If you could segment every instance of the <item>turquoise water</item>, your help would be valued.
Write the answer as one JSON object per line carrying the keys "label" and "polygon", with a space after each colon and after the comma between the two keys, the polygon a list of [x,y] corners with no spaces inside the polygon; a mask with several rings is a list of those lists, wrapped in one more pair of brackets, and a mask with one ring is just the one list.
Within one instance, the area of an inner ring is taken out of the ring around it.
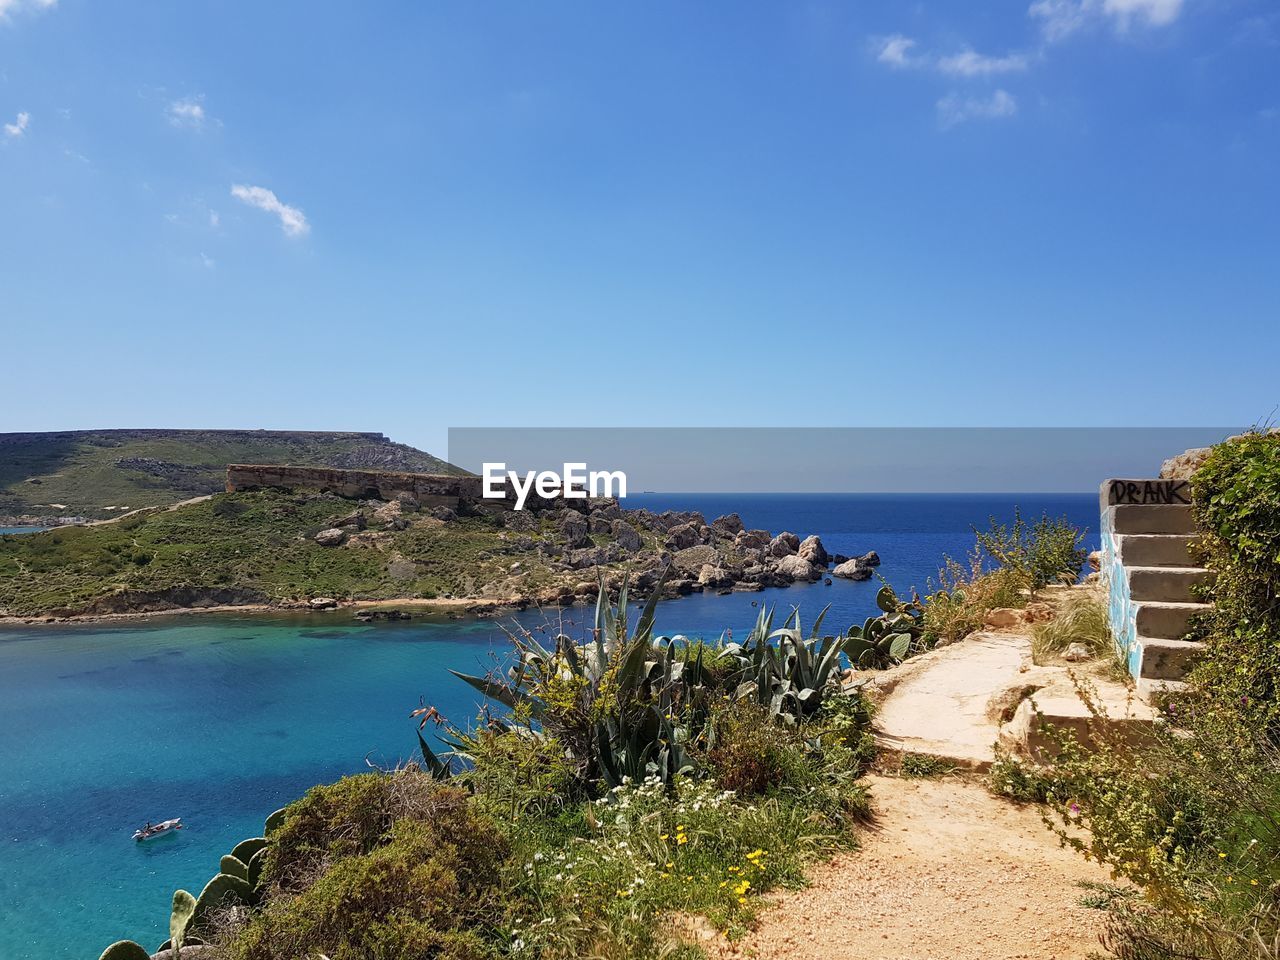
{"label": "turquoise water", "polygon": [[[347,612],[280,617],[198,615],[104,625],[61,625],[0,628],[0,960],[95,957],[108,942],[127,936],[154,948],[164,939],[170,897],[177,887],[197,892],[236,841],[259,834],[264,816],[318,783],[349,773],[413,757],[417,746],[409,713],[423,697],[459,724],[476,715],[479,697],[445,669],[485,672],[507,648],[498,625],[490,621],[435,619],[372,626],[355,624]],[[673,503],[653,494],[650,505],[741,512],[748,525],[820,533],[829,548],[849,553],[879,550],[890,582],[923,585],[946,553],[961,554],[973,543],[969,526],[992,514],[1007,515],[1016,500],[1029,512],[1067,513],[1078,524],[1097,523],[1093,496],[1063,498],[679,498]],[[689,597],[660,606],[658,631],[715,637],[729,627],[740,637],[755,618],[757,604],[800,605],[808,620],[830,601],[829,627],[839,629],[871,613],[879,583],[838,581],[751,594]],[[182,816],[189,829],[142,844],[130,839],[136,825],[173,816]],[[566,610],[569,632],[582,631],[587,609]],[[526,612],[520,621],[533,627],[547,615]]]}
{"label": "turquoise water", "polygon": [[0,535],[11,534],[20,534],[40,532],[50,528],[35,526],[0,526]]}

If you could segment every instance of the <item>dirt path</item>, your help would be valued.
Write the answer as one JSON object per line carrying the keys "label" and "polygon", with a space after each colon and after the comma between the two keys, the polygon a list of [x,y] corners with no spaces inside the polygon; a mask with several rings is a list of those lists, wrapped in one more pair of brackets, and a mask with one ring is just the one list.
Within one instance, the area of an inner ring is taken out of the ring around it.
{"label": "dirt path", "polygon": [[814,870],[809,889],[781,894],[753,933],[724,956],[765,960],[1061,960],[1083,960],[1092,953],[1102,953],[1098,939],[1102,913],[1079,906],[1079,881],[1106,882],[1107,872],[1059,845],[1034,808],[1021,808],[990,795],[981,784],[950,778],[926,781],[873,776],[870,780],[878,821],[863,837],[863,848]]}

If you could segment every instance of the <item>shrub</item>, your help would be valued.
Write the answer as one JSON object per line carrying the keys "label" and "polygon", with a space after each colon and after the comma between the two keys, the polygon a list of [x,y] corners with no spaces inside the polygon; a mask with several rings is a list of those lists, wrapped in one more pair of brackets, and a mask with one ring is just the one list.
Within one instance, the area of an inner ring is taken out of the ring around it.
{"label": "shrub", "polygon": [[1051,775],[1041,769],[1014,758],[1001,748],[996,747],[995,759],[988,773],[987,782],[989,791],[1019,803],[1044,803],[1050,798],[1053,782]]}
{"label": "shrub", "polygon": [[481,960],[498,954],[474,929],[502,911],[500,871],[509,847],[493,821],[479,814],[463,792],[450,787],[430,786],[430,804],[414,819],[397,820],[382,844],[364,853],[336,858],[307,889],[295,897],[277,899],[256,917],[235,942],[234,955],[238,960],[291,960],[320,953],[334,960],[419,960],[426,957],[454,960]]}
{"label": "shrub", "polygon": [[1064,519],[1052,519],[1046,514],[1029,525],[1016,508],[1012,525],[998,523],[993,516],[986,531],[974,530],[980,548],[1001,567],[1022,574],[1033,591],[1052,583],[1064,580],[1076,581],[1083,567],[1087,553],[1081,546],[1085,535]]}
{"label": "shrub", "polygon": [[471,768],[461,776],[486,803],[512,820],[524,815],[546,815],[556,813],[574,800],[585,799],[563,747],[557,739],[527,735],[527,731],[481,728],[457,735],[457,753],[472,762]]}
{"label": "shrub", "polygon": [[425,774],[412,767],[389,773],[370,773],[344,777],[335,783],[312,788],[302,799],[289,806],[283,824],[272,836],[272,846],[263,870],[262,885],[292,892],[302,888],[325,866],[342,858],[366,854],[386,841],[397,819],[432,821],[446,817],[458,807],[462,793],[456,789],[442,790]]}
{"label": "shrub", "polygon": [[1200,546],[1211,574],[1214,611],[1201,626],[1207,653],[1189,679],[1203,701],[1201,709],[1216,714],[1222,724],[1238,719],[1244,730],[1260,732],[1274,743],[1280,742],[1280,627],[1280,433],[1253,433],[1216,446],[1192,479],[1196,515],[1201,532]]}
{"label": "shrub", "polygon": [[803,882],[806,861],[853,845],[850,832],[815,813],[801,795],[785,792],[751,798],[740,797],[709,780],[676,779],[673,791],[652,776],[648,781],[617,786],[602,799],[585,805],[579,817],[520,821],[515,827],[515,854],[507,883],[511,898],[525,906],[526,912],[513,918],[506,934],[513,956],[549,958],[591,957],[618,960],[676,955],[678,938],[659,921],[674,914],[702,916],[732,936],[743,932],[760,906],[759,894],[778,884],[794,886]]}
{"label": "shrub", "polygon": [[900,762],[899,771],[903,776],[911,778],[931,778],[943,776],[952,773],[956,770],[956,765],[942,757],[920,754],[909,753],[903,755]]}
{"label": "shrub", "polygon": [[985,569],[981,553],[975,549],[967,565],[948,558],[939,574],[939,588],[929,593],[925,600],[923,617],[926,633],[934,639],[958,640],[983,627],[987,613],[998,608],[1026,606],[1031,582],[1023,572],[1009,568]]}

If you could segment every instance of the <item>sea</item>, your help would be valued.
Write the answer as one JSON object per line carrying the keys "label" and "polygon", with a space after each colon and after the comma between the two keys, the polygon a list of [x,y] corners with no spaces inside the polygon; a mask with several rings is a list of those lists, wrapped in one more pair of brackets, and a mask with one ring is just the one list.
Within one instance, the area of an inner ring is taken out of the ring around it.
{"label": "sea", "polygon": [[[422,703],[433,705],[453,723],[465,725],[479,712],[479,696],[447,670],[483,673],[502,661],[508,647],[503,629],[512,623],[580,635],[588,628],[589,607],[523,611],[508,621],[435,615],[397,623],[360,624],[344,611],[291,615],[194,614],[133,621],[0,627],[0,959],[19,960],[91,959],[115,939],[131,938],[154,950],[166,937],[170,899],[178,887],[197,894],[235,842],[261,834],[264,818],[317,783],[414,758],[417,746],[410,712]],[[702,511],[708,518],[736,511],[750,528],[820,535],[829,552],[853,555],[876,550],[883,560],[878,575],[901,593],[926,588],[947,556],[962,559],[973,550],[973,527],[1012,519],[1016,507],[1029,519],[1047,513],[1085,529],[1089,549],[1097,547],[1097,494],[870,495],[634,494],[625,506]],[[708,639],[745,636],[763,603],[785,615],[797,607],[806,626],[828,606],[823,632],[836,632],[873,614],[880,581],[835,580],[753,593],[689,596],[660,604],[656,632]],[[140,844],[131,839],[137,826],[180,815],[186,829]]]}

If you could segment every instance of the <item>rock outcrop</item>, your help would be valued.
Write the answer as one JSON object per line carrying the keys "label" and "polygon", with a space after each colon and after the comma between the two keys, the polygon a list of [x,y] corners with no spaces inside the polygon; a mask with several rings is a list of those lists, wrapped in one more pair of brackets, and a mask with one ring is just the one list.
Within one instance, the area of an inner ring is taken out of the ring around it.
{"label": "rock outcrop", "polygon": [[834,567],[832,571],[833,576],[851,580],[860,581],[869,580],[873,574],[871,567],[865,564],[861,558],[853,558]]}

